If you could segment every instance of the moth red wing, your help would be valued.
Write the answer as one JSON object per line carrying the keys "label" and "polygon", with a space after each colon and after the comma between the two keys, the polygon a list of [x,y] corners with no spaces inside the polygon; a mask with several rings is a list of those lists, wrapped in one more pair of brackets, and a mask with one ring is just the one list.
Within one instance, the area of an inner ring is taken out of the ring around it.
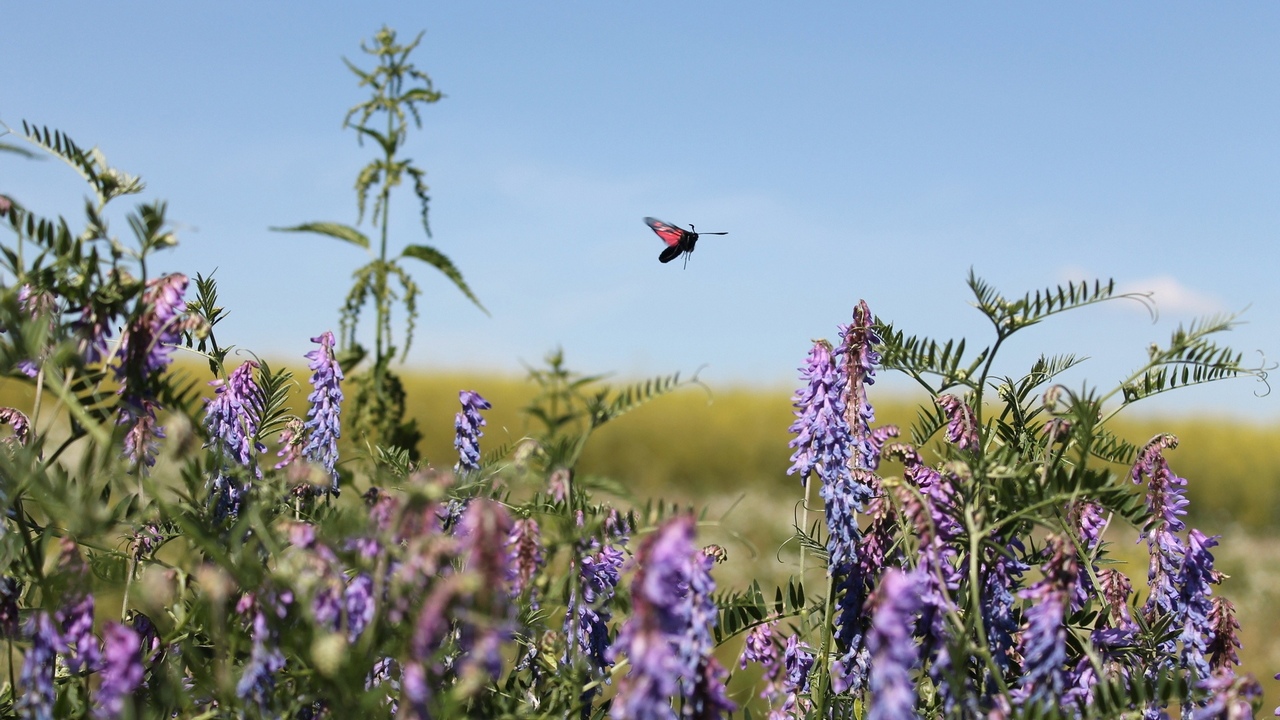
{"label": "moth red wing", "polygon": [[652,217],[645,217],[644,222],[669,246],[675,246],[679,244],[682,238],[686,235],[687,231]]}

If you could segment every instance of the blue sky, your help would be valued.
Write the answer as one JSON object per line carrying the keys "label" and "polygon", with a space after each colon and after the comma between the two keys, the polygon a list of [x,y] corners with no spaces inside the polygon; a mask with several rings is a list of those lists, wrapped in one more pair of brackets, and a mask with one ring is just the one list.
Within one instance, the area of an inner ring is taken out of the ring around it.
{"label": "blue sky", "polygon": [[[1081,277],[1114,277],[1124,288],[1154,290],[1162,314],[1154,325],[1137,304],[1101,306],[1032,330],[1012,345],[1004,373],[1018,373],[1037,351],[1076,352],[1092,357],[1069,381],[1109,385],[1143,361],[1146,346],[1200,314],[1246,310],[1243,326],[1225,338],[1251,360],[1280,357],[1280,293],[1275,282],[1280,202],[1280,5],[1257,3],[976,3],[963,5],[812,3],[802,12],[759,2],[558,3],[9,3],[0,27],[0,119],[14,127],[26,119],[60,128],[148,182],[148,197],[167,198],[182,245],[163,259],[164,269],[216,274],[229,315],[219,338],[273,357],[301,356],[309,337],[331,327],[362,251],[333,241],[272,233],[267,227],[317,220],[355,222],[353,178],[369,155],[340,124],[346,108],[363,98],[341,57],[364,64],[358,45],[386,22],[407,37],[428,31],[415,59],[448,97],[429,109],[408,150],[430,173],[434,244],[455,262],[493,315],[487,318],[425,265],[416,275],[426,294],[411,365],[520,371],[560,344],[575,368],[630,377],[696,369],[710,382],[791,386],[812,338],[832,336],[861,297],[880,315],[913,332],[986,341],[984,320],[969,306],[964,279],[970,267],[1011,295]],[[45,212],[77,213],[83,191],[66,168],[0,156],[0,189]],[[1247,379],[1153,401],[1150,411],[1208,410],[1280,419],[1280,401]],[[656,262],[662,244],[640,221],[647,215],[730,235],[702,240],[687,269]],[[393,244],[425,242],[409,197],[393,205]]]}

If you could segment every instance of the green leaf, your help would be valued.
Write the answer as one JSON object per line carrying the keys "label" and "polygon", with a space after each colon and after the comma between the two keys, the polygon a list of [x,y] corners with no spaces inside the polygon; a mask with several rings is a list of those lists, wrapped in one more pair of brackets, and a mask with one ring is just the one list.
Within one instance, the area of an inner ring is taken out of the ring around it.
{"label": "green leaf", "polygon": [[324,235],[346,241],[366,249],[371,248],[371,243],[367,236],[354,228],[337,223],[327,222],[312,222],[290,227],[270,227],[271,230],[281,232],[309,232]]}
{"label": "green leaf", "polygon": [[425,262],[439,270],[449,278],[458,288],[469,299],[487,315],[487,311],[463,280],[462,275],[448,258],[437,250],[428,246],[418,245],[409,245],[402,251],[402,257],[414,258]]}

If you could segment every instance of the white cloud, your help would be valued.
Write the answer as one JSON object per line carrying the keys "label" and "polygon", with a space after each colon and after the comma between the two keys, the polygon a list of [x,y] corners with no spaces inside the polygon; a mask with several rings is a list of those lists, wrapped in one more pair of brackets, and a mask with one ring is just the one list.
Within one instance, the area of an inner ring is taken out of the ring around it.
{"label": "white cloud", "polygon": [[1175,278],[1166,275],[1136,280],[1123,283],[1117,288],[1118,292],[1151,292],[1159,312],[1173,315],[1206,315],[1224,312],[1227,306],[1219,298],[1183,284]]}

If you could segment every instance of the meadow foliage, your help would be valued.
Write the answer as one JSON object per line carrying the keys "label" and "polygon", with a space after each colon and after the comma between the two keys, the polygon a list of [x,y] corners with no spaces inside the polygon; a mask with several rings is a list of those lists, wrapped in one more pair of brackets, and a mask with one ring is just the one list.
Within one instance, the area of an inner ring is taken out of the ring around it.
{"label": "meadow foliage", "polygon": [[[1190,385],[1265,373],[1216,340],[1234,318],[1210,318],[1180,330],[1113,388],[1066,388],[1055,379],[1080,361],[1074,356],[1043,357],[1021,372],[997,362],[1007,338],[1059,315],[1124,298],[1110,282],[1071,284],[1008,298],[972,274],[967,281],[993,335],[985,348],[909,335],[859,303],[833,341],[817,340],[804,360],[793,406],[787,486],[803,511],[788,542],[798,566],[783,583],[719,587],[714,569],[731,551],[697,539],[706,515],[663,499],[625,505],[608,500],[609,480],[581,470],[593,437],[631,411],[692,384],[676,374],[616,388],[570,369],[559,351],[534,371],[525,435],[495,443],[484,393],[460,388],[448,460],[424,461],[403,385],[393,371],[392,302],[406,303],[410,342],[417,290],[400,260],[425,260],[476,299],[440,250],[413,244],[390,256],[386,224],[392,189],[411,179],[426,229],[426,188],[422,169],[401,157],[410,116],[440,96],[386,29],[366,49],[379,63],[373,72],[350,65],[372,94],[347,119],[382,151],[356,181],[359,214],[371,193],[380,251],[356,273],[337,333],[316,327],[305,378],[235,349],[217,336],[223,310],[211,277],[150,273],[152,257],[178,242],[157,200],[118,212],[118,203],[144,186],[60,132],[25,123],[4,138],[0,150],[58,158],[83,177],[90,191],[81,228],[23,205],[19,187],[0,197],[5,229],[0,297],[0,374],[32,389],[28,406],[0,408],[8,433],[0,444],[0,625],[8,655],[0,711],[21,717],[253,717],[914,718],[1249,717],[1261,702],[1257,680],[1238,672],[1238,626],[1212,552],[1218,540],[1186,524],[1188,483],[1169,462],[1177,437],[1131,440],[1114,431],[1116,414],[1148,397]],[[905,373],[929,396],[907,427],[877,422],[874,379],[885,371]],[[1107,534],[1119,525],[1139,533],[1150,561],[1146,577],[1129,577],[1112,563]],[[318,221],[288,228],[373,248],[357,227]],[[356,322],[367,302],[375,308],[373,355],[360,344]],[[204,358],[207,376],[172,369],[179,350]],[[121,239],[108,223],[122,211],[131,238]],[[290,389],[309,386],[305,408],[293,408]]]}

